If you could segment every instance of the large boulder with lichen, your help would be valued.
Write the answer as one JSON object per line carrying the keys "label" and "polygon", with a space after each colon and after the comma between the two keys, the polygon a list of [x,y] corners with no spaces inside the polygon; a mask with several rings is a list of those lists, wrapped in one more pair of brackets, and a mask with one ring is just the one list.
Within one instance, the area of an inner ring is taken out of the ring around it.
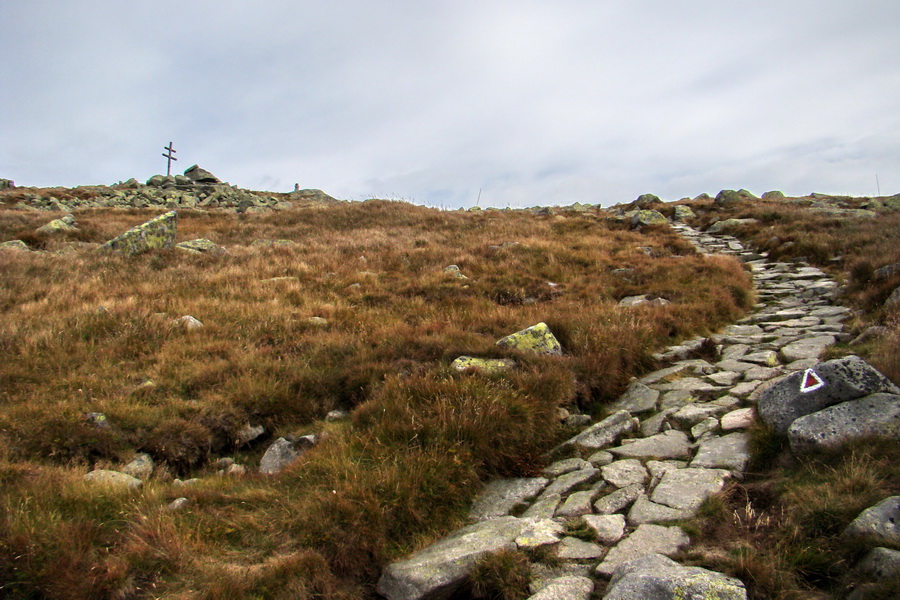
{"label": "large boulder with lichen", "polygon": [[221,183],[221,180],[211,173],[195,164],[184,171],[184,176],[190,181],[186,182],[189,184],[193,182],[204,184],[216,184]]}
{"label": "large boulder with lichen", "polygon": [[562,356],[562,346],[545,323],[541,323],[509,335],[497,341],[498,346],[535,354],[557,356]]}
{"label": "large boulder with lichen", "polygon": [[636,228],[648,225],[655,225],[668,224],[668,219],[661,213],[656,210],[637,210],[631,217],[631,224],[632,228]]}
{"label": "large boulder with lichen", "polygon": [[677,205],[674,210],[674,217],[676,220],[683,221],[697,217],[693,211],[690,206],[684,205]]}
{"label": "large boulder with lichen", "polygon": [[715,205],[722,207],[728,207],[743,203],[749,200],[757,199],[755,195],[744,189],[736,191],[734,190],[721,190],[717,195],[715,199]]}
{"label": "large boulder with lichen", "polygon": [[737,579],[696,566],[683,566],[669,558],[660,554],[651,554],[622,564],[615,569],[603,600],[661,600],[690,599],[746,600],[747,594],[743,583]]}
{"label": "large boulder with lichen", "polygon": [[36,231],[37,234],[52,235],[69,232],[78,231],[74,216],[71,214],[67,214],[61,218],[52,221],[43,226],[39,227]]}
{"label": "large boulder with lichen", "polygon": [[170,211],[133,228],[101,245],[101,249],[109,250],[129,256],[137,255],[155,249],[172,248],[175,244],[177,221],[177,215],[176,211]]}

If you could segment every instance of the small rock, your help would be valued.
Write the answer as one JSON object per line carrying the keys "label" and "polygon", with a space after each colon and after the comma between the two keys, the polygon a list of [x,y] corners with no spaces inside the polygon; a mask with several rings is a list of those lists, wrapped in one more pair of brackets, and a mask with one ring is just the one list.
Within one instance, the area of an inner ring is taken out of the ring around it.
{"label": "small rock", "polygon": [[282,437],[279,438],[267,449],[260,462],[259,471],[265,474],[273,475],[280,472],[299,457],[301,453],[294,449],[294,445],[286,439]]}
{"label": "small rock", "polygon": [[604,479],[609,483],[617,488],[620,488],[635,484],[643,484],[648,480],[649,475],[646,469],[640,461],[635,459],[627,459],[625,460],[619,460],[602,467],[601,472]]}
{"label": "small rock", "polygon": [[640,484],[635,484],[615,491],[601,498],[594,503],[595,512],[601,515],[610,515],[622,511],[632,504],[644,490],[644,486]]}
{"label": "small rock", "polygon": [[176,499],[166,506],[166,510],[172,512],[176,512],[181,510],[185,508],[190,504],[190,500],[185,497],[181,497]]}
{"label": "small rock", "polygon": [[325,419],[326,422],[337,422],[347,420],[351,414],[347,411],[341,410],[332,410],[327,413]]}
{"label": "small rock", "polygon": [[265,434],[265,429],[262,425],[254,426],[247,422],[237,434],[236,445],[241,446],[245,445],[257,439]]}
{"label": "small rock", "polygon": [[594,589],[594,583],[590,578],[581,576],[564,576],[549,580],[542,589],[527,599],[530,600],[589,600],[590,596]]}
{"label": "small rock", "polygon": [[610,448],[610,452],[617,456],[630,458],[647,459],[688,458],[690,454],[690,442],[686,434],[679,431],[672,430],[646,438],[636,440],[632,443],[624,444],[618,447]]}
{"label": "small rock", "polygon": [[551,519],[543,519],[526,526],[522,532],[515,540],[517,547],[521,549],[525,548],[530,549],[558,543],[564,534],[564,528],[562,524]]}
{"label": "small rock", "polygon": [[134,459],[122,468],[122,472],[144,481],[148,479],[153,472],[154,466],[154,462],[151,456],[145,453],[141,453],[136,455]]}
{"label": "small rock", "polygon": [[633,414],[645,412],[655,409],[660,392],[638,381],[634,381],[629,386],[625,393],[609,407],[613,411],[625,410]]}
{"label": "small rock", "polygon": [[490,359],[462,356],[457,358],[451,363],[451,367],[455,370],[460,372],[470,370],[478,371],[489,374],[499,373],[510,370],[516,366],[515,360],[509,359]]}
{"label": "small rock", "polygon": [[174,320],[175,324],[183,327],[187,330],[193,330],[201,328],[205,325],[204,324],[192,316],[188,315],[185,315]]}
{"label": "small rock", "polygon": [[738,409],[728,413],[721,417],[720,424],[721,428],[725,431],[729,431],[739,429],[747,429],[754,423],[755,417],[755,412],[753,408],[749,408]]}

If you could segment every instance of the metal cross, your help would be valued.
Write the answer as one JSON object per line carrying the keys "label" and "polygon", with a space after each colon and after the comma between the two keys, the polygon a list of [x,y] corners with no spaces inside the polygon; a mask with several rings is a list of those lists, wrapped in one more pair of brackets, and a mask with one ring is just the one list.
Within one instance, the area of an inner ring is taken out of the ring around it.
{"label": "metal cross", "polygon": [[161,155],[168,159],[167,168],[167,176],[170,176],[171,172],[171,162],[179,160],[172,155],[177,152],[173,149],[171,140],[169,145],[163,148],[168,152]]}

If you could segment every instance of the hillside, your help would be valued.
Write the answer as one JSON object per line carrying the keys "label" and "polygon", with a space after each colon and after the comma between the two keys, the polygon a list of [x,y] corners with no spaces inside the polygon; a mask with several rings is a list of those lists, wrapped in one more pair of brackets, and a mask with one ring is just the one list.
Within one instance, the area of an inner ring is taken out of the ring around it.
{"label": "hillside", "polygon": [[[825,358],[857,353],[896,382],[900,379],[897,287],[900,221],[894,198],[751,198],[737,194],[664,204],[649,196],[613,209],[585,206],[524,211],[439,211],[391,201],[339,202],[316,190],[279,194],[238,190],[220,182],[175,179],[104,187],[0,190],[0,262],[4,284],[0,293],[0,503],[0,591],[9,598],[369,598],[384,566],[462,525],[482,484],[494,478],[535,476],[551,461],[546,452],[605,412],[635,377],[662,366],[658,352],[683,340],[709,335],[746,315],[756,299],[748,271],[734,258],[705,255],[650,211],[730,232],[772,258],[817,264],[839,282],[837,300],[859,311]],[[175,246],[129,255],[99,250],[100,245],[166,211],[176,212]],[[496,341],[543,322],[562,346],[561,356],[531,353]],[[136,486],[122,489],[85,480],[86,473],[107,470],[134,474]],[[460,356],[505,360],[499,370],[455,368]],[[286,461],[259,472],[279,450]],[[707,344],[695,348],[697,358],[716,351]]]}

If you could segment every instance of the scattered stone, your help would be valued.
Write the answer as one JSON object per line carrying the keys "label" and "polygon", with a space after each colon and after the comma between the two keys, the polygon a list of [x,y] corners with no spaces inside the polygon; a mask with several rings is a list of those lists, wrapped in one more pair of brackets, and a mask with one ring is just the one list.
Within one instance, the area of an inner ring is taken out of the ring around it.
{"label": "scattered stone", "polygon": [[478,358],[466,356],[460,356],[451,363],[451,367],[457,371],[473,370],[488,374],[500,373],[515,368],[516,364],[514,360],[510,359],[494,359]]}
{"label": "scattered stone", "polygon": [[523,519],[538,520],[550,519],[554,517],[561,500],[561,495],[558,493],[542,494],[521,516]]}
{"label": "scattered stone", "polygon": [[259,471],[264,474],[273,475],[277,474],[293,462],[300,456],[301,452],[295,449],[293,444],[282,436],[274,442],[269,447],[264,454],[260,462]]}
{"label": "scattered stone", "polygon": [[892,496],[865,510],[847,527],[844,534],[851,537],[861,536],[874,538],[880,543],[896,545],[900,543],[900,496]]}
{"label": "scattered stone", "polygon": [[457,279],[464,280],[468,279],[468,277],[462,273],[457,265],[450,265],[443,269],[444,273],[453,277]]}
{"label": "scattered stone", "polygon": [[153,472],[155,464],[152,458],[149,454],[143,453],[135,455],[135,458],[122,468],[122,472],[132,476],[145,482]]}
{"label": "scattered stone", "polygon": [[30,247],[24,242],[20,240],[13,240],[1,243],[0,244],[0,250],[21,251],[31,252]]}
{"label": "scattered stone", "polygon": [[78,231],[74,216],[70,214],[68,214],[63,217],[52,221],[38,228],[34,233],[41,235],[52,235],[74,231]]}
{"label": "scattered stone", "polygon": [[477,523],[463,529],[412,555],[406,559],[392,563],[385,568],[377,584],[377,592],[389,600],[437,600],[451,597],[465,582],[468,574],[480,558],[489,553],[515,548],[515,540],[523,531],[528,523],[514,517],[501,517]]}
{"label": "scattered stone", "polygon": [[218,255],[222,255],[226,253],[226,249],[205,238],[198,239],[177,243],[176,248],[192,253],[201,254]]}
{"label": "scattered stone", "polygon": [[555,516],[562,518],[573,518],[588,514],[592,512],[592,503],[600,491],[599,487],[591,490],[582,491],[571,493],[564,503],[557,510]]}
{"label": "scattered stone", "polygon": [[470,514],[471,519],[478,521],[509,515],[512,511],[526,502],[537,497],[549,482],[547,478],[517,478],[495,480],[487,484],[474,502]]}
{"label": "scattered stone", "polygon": [[496,344],[501,347],[509,348],[531,353],[543,355],[558,356],[562,356],[562,348],[558,341],[553,335],[546,324],[543,322],[500,339]]}
{"label": "scattered stone", "polygon": [[715,432],[719,427],[719,420],[713,417],[708,417],[691,428],[691,437],[695,440],[699,440],[708,434]]}
{"label": "scattered stone", "polygon": [[759,398],[757,410],[761,419],[778,433],[785,435],[792,422],[799,418],[836,404],[881,392],[892,394],[900,394],[899,390],[884,376],[859,357],[851,355],[846,357],[817,364],[812,370],[825,385],[805,392],[801,391],[801,385],[806,383],[807,372],[797,372],[781,380],[764,391]]}
{"label": "scattered stone", "polygon": [[351,414],[347,411],[341,410],[335,410],[330,411],[326,414],[325,421],[328,422],[337,422],[347,420]]}
{"label": "scattered stone", "polygon": [[174,247],[177,224],[177,214],[174,210],[150,220],[129,230],[117,237],[103,244],[100,248],[114,251],[128,256],[132,256],[155,249],[169,248]]}
{"label": "scattered stone", "polygon": [[192,316],[188,315],[185,315],[174,320],[175,324],[182,327],[187,330],[193,330],[201,328],[205,325],[204,324]]}
{"label": "scattered stone", "polygon": [[238,431],[235,442],[237,446],[243,446],[261,437],[265,433],[265,429],[262,425],[255,426],[251,426],[249,422]]}
{"label": "scattered stone", "polygon": [[176,499],[170,503],[166,506],[166,510],[172,512],[176,512],[181,510],[190,505],[190,501],[187,497],[181,497]]}
{"label": "scattered stone", "polygon": [[104,413],[92,412],[84,415],[84,419],[86,423],[98,429],[109,429],[111,426],[107,417]]}
{"label": "scattered stone", "polygon": [[247,471],[246,467],[240,464],[232,464],[225,470],[225,474],[232,476],[241,476],[245,475]]}
{"label": "scattered stone", "polygon": [[651,554],[620,564],[613,572],[604,600],[747,600],[747,594],[743,583],[738,579],[698,567],[683,566],[661,554]]}
{"label": "scattered stone", "polygon": [[618,566],[629,561],[652,554],[660,554],[667,556],[675,554],[690,543],[690,539],[680,527],[674,526],[669,527],[650,524],[642,524],[634,532],[609,551],[605,558],[596,569],[597,574],[606,577],[610,577]]}
{"label": "scattered stone", "polygon": [[141,480],[125,473],[109,470],[94,470],[84,476],[84,481],[95,484],[102,485],[115,489],[135,489],[140,488],[142,484]]}
{"label": "scattered stone", "polygon": [[596,467],[601,467],[606,465],[614,461],[615,457],[609,452],[604,450],[601,450],[589,456],[588,461],[590,464]]}
{"label": "scattered stone", "polygon": [[714,234],[720,233],[728,229],[730,229],[744,225],[756,223],[757,219],[745,219],[731,218],[726,220],[718,221],[713,224],[707,229],[707,233]]}

